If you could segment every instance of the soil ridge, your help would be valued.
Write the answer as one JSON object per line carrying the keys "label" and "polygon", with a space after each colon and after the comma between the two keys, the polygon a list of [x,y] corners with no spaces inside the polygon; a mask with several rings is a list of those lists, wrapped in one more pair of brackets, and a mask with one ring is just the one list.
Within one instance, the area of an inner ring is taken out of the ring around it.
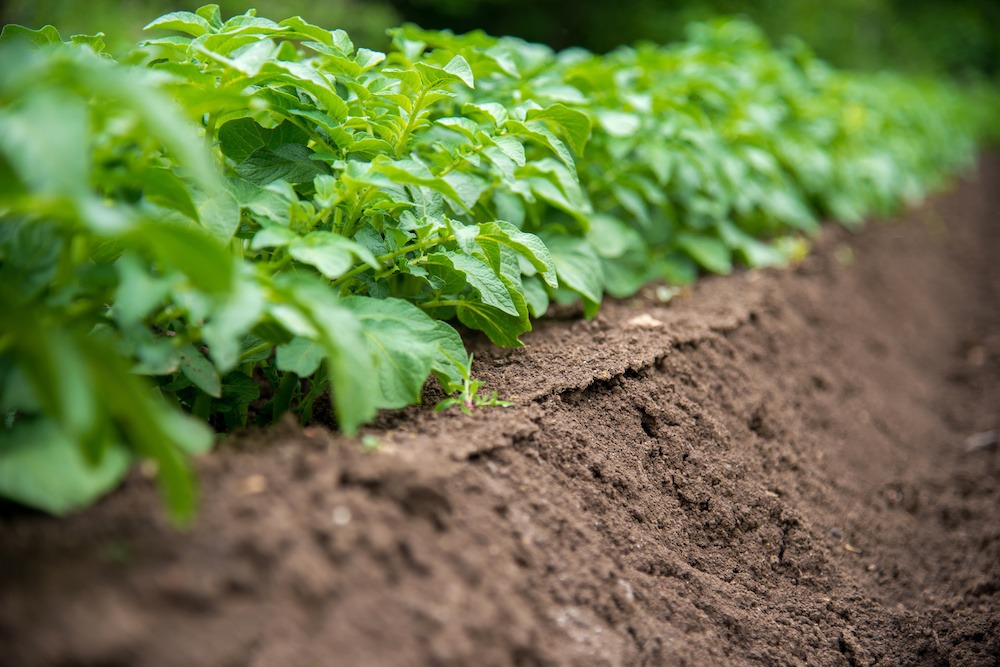
{"label": "soil ridge", "polygon": [[860,233],[827,227],[811,256],[793,269],[744,272],[706,280],[664,304],[650,288],[631,300],[610,303],[590,322],[568,314],[540,321],[521,350],[500,350],[475,337],[476,374],[516,407],[462,414],[433,412],[434,388],[428,388],[425,405],[383,415],[369,431],[381,443],[375,453],[321,427],[302,428],[286,421],[267,431],[241,434],[198,463],[203,493],[201,518],[189,533],[176,533],[163,520],[152,482],[139,472],[101,504],[64,522],[8,509],[0,513],[0,664],[31,665],[971,665],[1000,665],[1000,381],[1000,158],[985,156],[976,175],[895,221],[870,225]]}

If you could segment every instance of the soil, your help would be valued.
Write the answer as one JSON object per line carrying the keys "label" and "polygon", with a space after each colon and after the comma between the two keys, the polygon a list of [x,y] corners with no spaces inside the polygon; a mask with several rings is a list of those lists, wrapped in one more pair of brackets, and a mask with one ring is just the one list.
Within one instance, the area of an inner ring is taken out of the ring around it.
{"label": "soil", "polygon": [[382,443],[376,452],[322,427],[301,428],[291,423],[238,435],[198,462],[204,506],[194,528],[180,534],[165,521],[152,482],[138,471],[121,489],[86,512],[61,521],[10,509],[0,515],[0,665],[174,666],[281,665],[999,665],[1000,656],[1000,325],[1000,157],[984,158],[977,174],[897,220],[868,226],[860,234],[829,226],[810,257],[793,269],[753,271],[705,281],[664,305],[651,292],[607,306],[590,322],[567,310],[540,322],[521,350],[499,350],[475,338],[476,374],[515,407],[438,414],[427,405],[385,415],[368,432]]}

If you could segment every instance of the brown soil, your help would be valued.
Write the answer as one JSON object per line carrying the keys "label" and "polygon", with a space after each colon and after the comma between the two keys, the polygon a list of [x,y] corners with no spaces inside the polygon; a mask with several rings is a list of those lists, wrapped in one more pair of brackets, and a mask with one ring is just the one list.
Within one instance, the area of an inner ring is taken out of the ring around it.
{"label": "brown soil", "polygon": [[663,306],[650,295],[606,306],[593,322],[566,316],[541,322],[522,350],[504,352],[477,341],[477,374],[517,406],[464,416],[417,408],[382,416],[375,454],[320,427],[301,429],[289,424],[235,438],[199,463],[205,504],[194,530],[181,535],[167,527],[150,481],[139,474],[95,508],[65,521],[8,511],[0,520],[0,663],[7,665],[267,665],[1000,665],[1000,456],[995,438],[980,434],[1000,427],[1000,158],[984,160],[979,176],[899,221],[870,226],[858,236],[830,227],[811,257],[794,270],[749,272],[701,283],[692,293]]}

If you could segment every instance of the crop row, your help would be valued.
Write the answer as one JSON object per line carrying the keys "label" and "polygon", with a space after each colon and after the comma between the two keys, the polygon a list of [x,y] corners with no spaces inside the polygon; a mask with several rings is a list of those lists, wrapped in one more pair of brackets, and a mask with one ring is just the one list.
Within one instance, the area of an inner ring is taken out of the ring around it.
{"label": "crop row", "polygon": [[100,36],[77,36],[64,43],[55,29],[5,28],[0,49],[0,332],[0,496],[58,514],[83,506],[118,483],[136,458],[152,460],[173,517],[190,518],[196,503],[188,456],[211,448],[215,432],[270,421],[291,410],[304,422],[325,410],[349,434],[381,410],[415,404],[431,374],[463,406],[491,402],[471,379],[471,360],[452,322],[482,331],[497,345],[514,347],[553,301],[582,301],[585,316],[595,314],[604,295],[627,296],[649,281],[689,282],[702,270],[727,274],[736,262],[752,267],[780,265],[798,252],[823,217],[850,224],[914,201],[972,160],[996,98],[938,82],[834,71],[798,43],[776,51],[750,23],[734,20],[694,26],[687,42],[667,47],[645,45],[600,56],[576,49],[562,52],[512,39],[397,28],[389,54],[354,47],[347,35],[292,18],[278,23],[249,13],[223,21],[216,6],[153,20],[150,38],[117,62],[105,53]]}

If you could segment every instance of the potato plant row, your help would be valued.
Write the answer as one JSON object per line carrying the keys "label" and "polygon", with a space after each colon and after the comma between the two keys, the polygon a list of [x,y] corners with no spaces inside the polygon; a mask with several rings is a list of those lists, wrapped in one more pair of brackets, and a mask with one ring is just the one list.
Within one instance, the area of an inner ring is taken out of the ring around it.
{"label": "potato plant row", "polygon": [[249,13],[224,20],[215,5],[171,13],[148,24],[150,38],[117,60],[106,54],[100,34],[63,40],[55,28],[5,27],[0,43],[0,196],[0,496],[56,514],[83,507],[118,484],[137,459],[153,462],[171,517],[184,522],[197,507],[189,456],[209,450],[218,432],[271,421],[292,410],[303,423],[327,414],[349,435],[382,410],[416,404],[430,376],[462,407],[493,402],[477,394],[469,357],[454,324],[481,331],[497,345],[514,347],[553,301],[581,303],[585,316],[595,315],[605,294],[626,297],[651,281],[690,282],[702,271],[781,265],[798,254],[824,217],[851,224],[914,202],[971,162],[996,105],[996,95],[939,82],[834,71],[797,43],[776,50],[748,22],[735,20],[692,26],[689,41],[669,46],[643,45],[600,55],[473,33],[460,36],[407,26],[394,30],[388,54],[355,47],[347,34],[292,18],[277,22]]}

